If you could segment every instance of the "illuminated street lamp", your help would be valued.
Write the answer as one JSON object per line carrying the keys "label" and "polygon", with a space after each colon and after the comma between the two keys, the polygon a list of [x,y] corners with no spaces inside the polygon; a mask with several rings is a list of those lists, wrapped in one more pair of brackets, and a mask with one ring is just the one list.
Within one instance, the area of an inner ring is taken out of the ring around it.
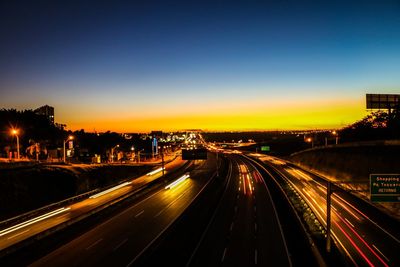
{"label": "illuminated street lamp", "polygon": [[332,131],[332,135],[336,136],[335,137],[336,142],[335,142],[337,146],[338,142],[338,137],[339,137],[337,132],[336,131]]}
{"label": "illuminated street lamp", "polygon": [[16,136],[17,144],[17,159],[20,159],[20,154],[19,145],[19,141],[18,130],[16,129],[12,129],[12,134]]}
{"label": "illuminated street lamp", "polygon": [[114,153],[114,149],[115,149],[119,147],[119,144],[115,146],[116,147],[111,148],[111,163],[113,163]]}
{"label": "illuminated street lamp", "polygon": [[66,160],[66,147],[65,147],[67,142],[68,142],[74,139],[74,137],[70,135],[63,143],[63,161],[65,164]]}
{"label": "illuminated street lamp", "polygon": [[311,146],[313,149],[314,145],[314,140],[310,137],[309,136],[306,140],[306,142],[311,143]]}

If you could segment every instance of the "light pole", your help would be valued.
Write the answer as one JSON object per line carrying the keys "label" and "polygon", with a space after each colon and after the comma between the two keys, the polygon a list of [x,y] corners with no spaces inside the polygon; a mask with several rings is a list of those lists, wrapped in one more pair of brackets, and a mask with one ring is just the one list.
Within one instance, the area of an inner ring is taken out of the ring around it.
{"label": "light pole", "polygon": [[66,160],[66,143],[74,139],[74,137],[70,135],[64,142],[63,140],[63,161],[65,164]]}
{"label": "light pole", "polygon": [[335,137],[336,142],[335,142],[337,146],[338,144],[338,133],[335,131],[332,132],[332,133]]}
{"label": "light pole", "polygon": [[19,145],[19,141],[18,130],[16,129],[12,129],[12,134],[16,136],[17,144],[17,159],[20,159],[20,154]]}
{"label": "light pole", "polygon": [[114,149],[119,147],[119,145],[114,146],[116,147],[111,148],[111,163],[113,163],[114,153]]}
{"label": "light pole", "polygon": [[310,137],[306,139],[306,142],[311,143],[311,148],[315,147],[314,146],[314,142],[313,138]]}

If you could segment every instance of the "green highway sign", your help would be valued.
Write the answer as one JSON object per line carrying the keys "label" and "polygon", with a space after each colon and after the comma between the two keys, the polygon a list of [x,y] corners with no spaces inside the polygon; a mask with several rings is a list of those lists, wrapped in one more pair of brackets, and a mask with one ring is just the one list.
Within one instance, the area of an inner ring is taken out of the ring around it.
{"label": "green highway sign", "polygon": [[261,151],[267,152],[270,151],[270,146],[261,146]]}
{"label": "green highway sign", "polygon": [[372,202],[400,202],[400,174],[370,174],[370,197]]}

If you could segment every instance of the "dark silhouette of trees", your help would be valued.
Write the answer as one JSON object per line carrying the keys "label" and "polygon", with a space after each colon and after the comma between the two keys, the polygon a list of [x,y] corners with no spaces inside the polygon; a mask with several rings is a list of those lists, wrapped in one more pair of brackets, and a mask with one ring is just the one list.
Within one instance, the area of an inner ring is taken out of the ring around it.
{"label": "dark silhouette of trees", "polygon": [[354,141],[377,140],[400,139],[400,119],[399,112],[395,111],[396,112],[389,113],[385,111],[376,111],[371,113],[362,119],[344,128],[340,132],[340,137],[342,141]]}

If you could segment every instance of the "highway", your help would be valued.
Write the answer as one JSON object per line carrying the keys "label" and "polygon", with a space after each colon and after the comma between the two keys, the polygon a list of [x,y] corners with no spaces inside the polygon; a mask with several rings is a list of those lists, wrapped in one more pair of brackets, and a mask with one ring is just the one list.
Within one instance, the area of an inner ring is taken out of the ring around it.
{"label": "highway", "polygon": [[[354,198],[336,189],[332,195],[331,216],[332,233],[334,241],[342,252],[346,255],[355,266],[400,266],[400,258],[399,253],[400,249],[399,232],[392,229],[386,229],[381,225],[371,216],[367,215],[362,206],[354,202]],[[277,175],[289,182],[307,203],[316,215],[319,221],[326,227],[326,183],[311,173],[306,172],[284,161],[274,157],[258,155],[258,158],[266,164],[272,175]]]}
{"label": "highway", "polygon": [[127,266],[134,265],[136,260],[185,210],[205,187],[215,174],[215,156],[209,155],[209,160],[195,163],[196,168],[190,172],[190,177],[184,176],[184,173],[180,175],[180,183],[169,184],[150,194],[136,203],[104,222],[60,247],[49,254],[33,263],[31,266]]}
{"label": "highway", "polygon": [[256,265],[267,266],[292,266],[282,229],[275,208],[274,204],[268,189],[261,175],[253,165],[247,160],[239,156],[229,156],[233,162],[232,174],[228,178],[228,184],[219,204],[211,220],[190,259],[188,265],[191,266],[214,266],[218,265],[227,266],[252,266]]}
{"label": "highway", "polygon": [[[162,173],[159,166],[155,171],[146,175],[133,179],[108,190],[106,190],[74,204],[51,210],[34,218],[0,230],[0,250],[2,250],[35,235],[86,214],[102,206],[112,202],[123,196],[136,190],[142,186],[161,177]],[[172,172],[184,164],[184,161],[178,158],[177,159],[165,165],[165,172]]]}

